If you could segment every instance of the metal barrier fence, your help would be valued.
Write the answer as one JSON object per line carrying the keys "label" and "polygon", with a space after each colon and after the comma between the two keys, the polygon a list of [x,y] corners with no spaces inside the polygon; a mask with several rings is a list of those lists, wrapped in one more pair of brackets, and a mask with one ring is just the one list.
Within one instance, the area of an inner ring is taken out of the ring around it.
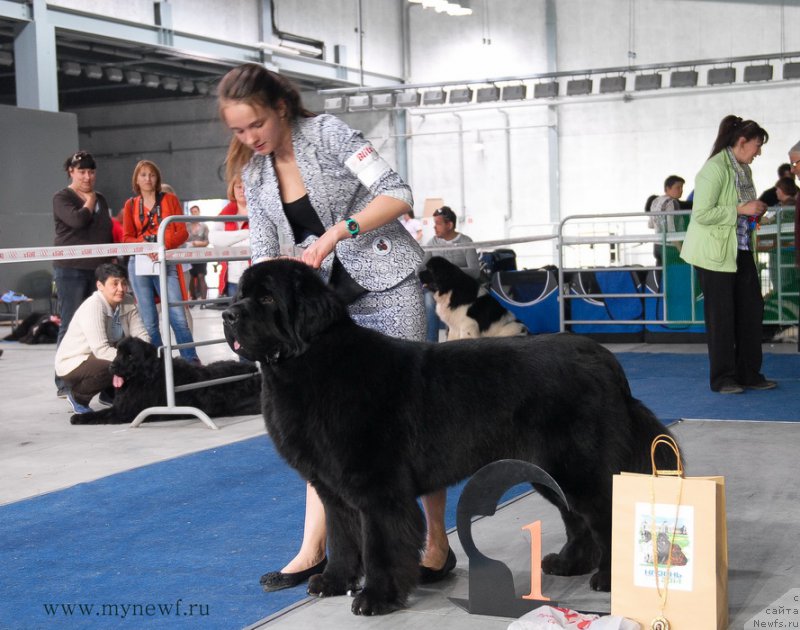
{"label": "metal barrier fence", "polygon": [[[603,326],[632,324],[689,325],[703,324],[696,312],[697,286],[694,269],[690,269],[690,283],[686,296],[690,302],[690,317],[678,318],[668,316],[668,304],[670,273],[663,273],[670,265],[611,264],[629,259],[622,248],[652,244],[659,245],[666,252],[678,252],[686,232],[628,233],[624,227],[628,221],[634,228],[652,215],[639,212],[567,216],[561,221],[555,234],[476,242],[457,246],[423,247],[429,252],[473,249],[487,251],[516,244],[557,240],[559,329],[588,324]],[[257,376],[241,375],[175,386],[172,350],[226,343],[224,338],[173,345],[169,320],[169,307],[230,302],[228,297],[170,302],[167,289],[167,263],[231,260],[250,260],[250,247],[221,247],[166,249],[164,238],[168,225],[173,222],[224,222],[232,220],[229,216],[218,217],[175,215],[162,219],[156,243],[115,244],[69,247],[43,247],[0,249],[0,263],[24,262],[70,258],[121,256],[158,253],[162,337],[164,344],[159,350],[164,352],[167,405],[143,410],[129,426],[138,427],[150,415],[193,415],[214,431],[219,428],[201,409],[174,404],[176,392],[218,385]],[[771,211],[770,222],[760,226],[758,234],[760,275],[766,303],[770,306],[764,320],[765,324],[796,325],[798,312],[798,271],[794,265],[794,209],[786,207]],[[595,270],[599,268],[567,264],[569,248],[593,247],[600,244],[609,246],[608,264],[603,270],[661,273],[663,290],[649,293],[635,292],[571,294],[567,277],[571,274]],[[635,319],[595,320],[569,319],[566,313],[567,301],[579,298],[614,299],[663,300],[662,317]],[[621,233],[598,234],[595,227],[582,232],[581,225],[611,219],[621,220]],[[660,212],[658,217],[691,215],[690,211]]]}
{"label": "metal barrier fence", "polygon": [[[205,412],[195,407],[175,405],[175,393],[222,384],[256,377],[260,375],[238,375],[175,386],[172,350],[226,343],[224,338],[181,344],[173,344],[170,331],[169,306],[189,306],[197,304],[220,303],[229,303],[231,298],[216,298],[204,300],[181,300],[170,304],[167,287],[168,275],[167,261],[185,260],[187,249],[166,251],[165,236],[167,227],[174,222],[188,223],[213,221],[226,222],[231,220],[231,216],[215,217],[197,217],[189,215],[169,215],[160,222],[157,238],[161,308],[161,327],[164,346],[165,385],[167,400],[166,406],[151,407],[140,412],[129,426],[135,428],[140,426],[146,418],[152,415],[194,415],[210,428],[215,430],[219,428]],[[202,257],[206,260],[249,260],[249,248],[240,248],[242,252],[215,253],[212,248],[203,248],[209,255]]]}

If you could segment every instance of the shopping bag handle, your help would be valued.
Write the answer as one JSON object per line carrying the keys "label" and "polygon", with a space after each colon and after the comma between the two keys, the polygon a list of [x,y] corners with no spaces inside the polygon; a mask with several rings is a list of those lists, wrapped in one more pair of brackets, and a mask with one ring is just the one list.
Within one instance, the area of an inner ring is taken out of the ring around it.
{"label": "shopping bag handle", "polygon": [[[678,445],[672,437],[666,434],[659,434],[653,441],[651,447],[651,460],[653,475],[656,476],[662,475],[667,476],[675,476],[684,477],[683,465]],[[656,449],[660,444],[669,447],[675,454],[677,465],[677,469],[673,470],[659,470],[656,465],[655,458]]]}

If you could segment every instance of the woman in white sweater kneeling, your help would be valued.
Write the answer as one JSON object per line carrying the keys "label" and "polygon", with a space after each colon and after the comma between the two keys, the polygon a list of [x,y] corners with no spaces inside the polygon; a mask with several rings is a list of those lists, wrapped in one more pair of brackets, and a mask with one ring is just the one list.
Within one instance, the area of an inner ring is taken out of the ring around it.
{"label": "woman in white sweater kneeling", "polygon": [[88,405],[94,395],[101,392],[100,401],[106,404],[113,403],[113,381],[109,366],[116,356],[116,344],[125,336],[134,336],[149,342],[150,339],[133,298],[128,292],[128,275],[124,267],[112,263],[103,263],[95,271],[97,291],[85,300],[75,313],[55,356],[55,371],[71,389],[68,399],[75,413],[85,413],[91,411]]}

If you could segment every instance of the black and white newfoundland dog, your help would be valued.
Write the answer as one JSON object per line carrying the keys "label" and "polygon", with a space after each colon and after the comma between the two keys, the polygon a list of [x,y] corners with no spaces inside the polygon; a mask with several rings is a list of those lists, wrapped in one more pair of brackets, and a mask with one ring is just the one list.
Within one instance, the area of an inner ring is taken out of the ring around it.
{"label": "black and white newfoundland dog", "polygon": [[642,403],[632,397],[625,374],[613,354],[590,339],[569,334],[477,339],[438,344],[393,339],[353,323],[345,306],[310,267],[294,260],[278,259],[251,266],[242,277],[236,299],[223,314],[225,336],[233,350],[248,359],[262,361],[264,417],[267,429],[279,453],[315,487],[327,510],[329,561],[323,573],[310,578],[307,592],[323,597],[358,591],[351,607],[356,615],[384,614],[404,605],[418,578],[420,554],[424,541],[424,520],[415,498],[457,483],[493,461],[509,458],[533,462],[551,474],[562,488],[573,511],[559,506],[568,533],[565,547],[543,559],[544,572],[557,575],[578,575],[597,570],[591,578],[592,589],[610,590],[612,475],[621,471],[649,472],[651,441],[666,429]]}
{"label": "black and white newfoundland dog", "polygon": [[[126,337],[119,342],[116,356],[109,368],[112,374],[115,391],[112,407],[88,413],[72,415],[70,422],[74,425],[120,424],[132,422],[143,409],[167,404],[163,358],[158,358],[156,346],[135,337]],[[175,405],[196,407],[211,417],[260,414],[261,410],[261,381],[257,376],[257,369],[255,365],[237,361],[220,361],[199,367],[180,358],[173,358],[174,385],[178,385],[242,374],[253,374],[251,378],[175,393]],[[179,419],[185,416],[173,415],[149,416],[146,421]]]}
{"label": "black and white newfoundland dog", "polygon": [[448,327],[447,340],[483,337],[500,337],[524,334],[527,329],[480,285],[479,281],[445,258],[434,256],[427,261],[424,268],[418,273],[421,283],[432,292],[436,303],[436,312],[439,317]]}

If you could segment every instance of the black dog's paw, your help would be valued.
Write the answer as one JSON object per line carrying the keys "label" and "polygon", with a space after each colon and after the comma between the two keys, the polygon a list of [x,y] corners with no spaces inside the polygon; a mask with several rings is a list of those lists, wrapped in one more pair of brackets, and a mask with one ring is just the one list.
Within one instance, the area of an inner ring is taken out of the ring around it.
{"label": "black dog's paw", "polygon": [[551,575],[565,576],[570,575],[567,565],[557,553],[552,553],[545,556],[542,560],[541,566],[544,574]]}
{"label": "black dog's paw", "polygon": [[542,561],[542,572],[549,575],[566,576],[584,575],[592,571],[597,565],[588,558],[565,558],[561,554],[551,553],[546,556]]}
{"label": "black dog's paw", "polygon": [[611,572],[608,570],[599,570],[590,578],[590,586],[592,590],[606,592],[611,592]]}
{"label": "black dog's paw", "polygon": [[368,616],[388,614],[401,607],[399,603],[393,600],[387,600],[385,596],[380,595],[367,587],[356,595],[351,607],[352,614]]}
{"label": "black dog's paw", "polygon": [[328,572],[324,572],[313,576],[309,579],[307,590],[308,595],[320,597],[329,597],[343,595],[348,592],[348,583],[344,580],[334,579]]}

